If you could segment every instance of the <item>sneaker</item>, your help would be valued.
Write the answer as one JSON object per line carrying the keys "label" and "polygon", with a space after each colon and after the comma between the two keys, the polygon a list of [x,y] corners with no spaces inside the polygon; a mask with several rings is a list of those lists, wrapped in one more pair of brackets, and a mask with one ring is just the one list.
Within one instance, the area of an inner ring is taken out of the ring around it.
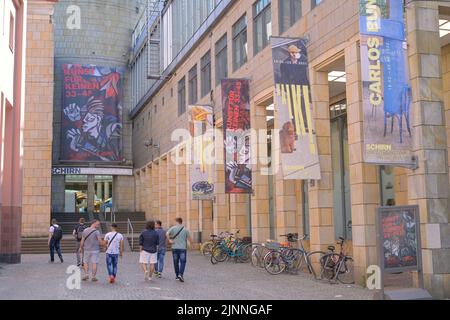
{"label": "sneaker", "polygon": [[82,265],[83,264],[79,263],[78,262],[77,267],[81,267]]}
{"label": "sneaker", "polygon": [[184,283],[185,282],[183,276],[179,276],[178,278],[180,282]]}
{"label": "sneaker", "polygon": [[94,277],[90,280],[93,282],[98,282],[98,279],[95,277]]}
{"label": "sneaker", "polygon": [[159,278],[162,278],[162,273],[159,272],[155,275]]}
{"label": "sneaker", "polygon": [[65,262],[64,261],[62,257],[60,258],[61,264]]}
{"label": "sneaker", "polygon": [[114,276],[110,276],[109,279],[109,283],[112,284],[114,283]]}
{"label": "sneaker", "polygon": [[116,282],[115,277],[112,277],[112,282],[110,283],[114,284]]}
{"label": "sneaker", "polygon": [[145,272],[144,276],[144,280],[147,281],[149,280],[149,272],[147,272],[149,271]]}
{"label": "sneaker", "polygon": [[180,281],[180,277],[178,275],[175,280],[178,281]]}

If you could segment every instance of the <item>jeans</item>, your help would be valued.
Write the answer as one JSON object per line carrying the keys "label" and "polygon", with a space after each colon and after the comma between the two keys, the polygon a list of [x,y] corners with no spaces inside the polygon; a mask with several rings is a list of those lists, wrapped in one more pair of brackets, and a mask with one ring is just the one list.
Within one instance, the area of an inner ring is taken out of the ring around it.
{"label": "jeans", "polygon": [[187,250],[185,249],[173,249],[172,251],[173,255],[174,267],[177,278],[179,276],[183,276],[185,270],[187,258]]}
{"label": "jeans", "polygon": [[55,249],[60,259],[62,260],[62,256],[61,249],[60,240],[56,240],[53,238],[51,238],[50,243],[49,250],[50,248],[50,257],[52,262],[54,262],[54,259]]}
{"label": "jeans", "polygon": [[118,266],[119,255],[117,254],[106,254],[106,262],[109,276],[113,276],[114,278],[117,276]]}
{"label": "jeans", "polygon": [[76,252],[77,265],[80,265],[82,262],[81,256],[80,251],[79,253],[81,241],[77,241]]}
{"label": "jeans", "polygon": [[156,272],[161,273],[163,272],[164,266],[164,260],[166,252],[166,251],[165,247],[164,249],[160,249],[158,252],[157,258],[158,260],[156,267]]}

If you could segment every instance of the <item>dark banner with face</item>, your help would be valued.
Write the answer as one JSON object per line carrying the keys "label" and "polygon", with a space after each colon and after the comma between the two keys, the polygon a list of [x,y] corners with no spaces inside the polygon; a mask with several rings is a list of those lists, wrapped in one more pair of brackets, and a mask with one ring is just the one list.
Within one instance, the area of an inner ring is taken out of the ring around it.
{"label": "dark banner with face", "polygon": [[119,68],[113,68],[93,66],[86,66],[71,64],[67,64],[62,66],[64,74],[61,134],[61,161],[90,162],[122,162],[122,114],[123,92],[123,71]]}
{"label": "dark banner with face", "polygon": [[252,193],[251,145],[251,129],[250,114],[249,81],[238,79],[226,79],[222,81],[223,124],[224,131],[225,161],[226,171],[225,184],[225,192],[229,194],[245,194]]}

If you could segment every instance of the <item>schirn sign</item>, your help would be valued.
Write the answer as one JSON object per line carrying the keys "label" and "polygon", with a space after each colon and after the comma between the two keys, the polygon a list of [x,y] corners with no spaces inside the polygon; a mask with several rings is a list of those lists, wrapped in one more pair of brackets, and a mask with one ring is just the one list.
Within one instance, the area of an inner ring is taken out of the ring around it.
{"label": "schirn sign", "polygon": [[126,168],[99,168],[77,167],[55,167],[51,170],[53,175],[100,175],[123,176],[133,176],[133,170]]}

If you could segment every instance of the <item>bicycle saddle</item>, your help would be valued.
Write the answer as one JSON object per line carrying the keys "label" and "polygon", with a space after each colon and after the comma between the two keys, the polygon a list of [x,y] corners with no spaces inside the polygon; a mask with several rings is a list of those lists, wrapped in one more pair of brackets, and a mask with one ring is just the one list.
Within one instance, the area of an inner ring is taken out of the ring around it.
{"label": "bicycle saddle", "polygon": [[335,251],[335,246],[328,246],[328,250],[331,251]]}

